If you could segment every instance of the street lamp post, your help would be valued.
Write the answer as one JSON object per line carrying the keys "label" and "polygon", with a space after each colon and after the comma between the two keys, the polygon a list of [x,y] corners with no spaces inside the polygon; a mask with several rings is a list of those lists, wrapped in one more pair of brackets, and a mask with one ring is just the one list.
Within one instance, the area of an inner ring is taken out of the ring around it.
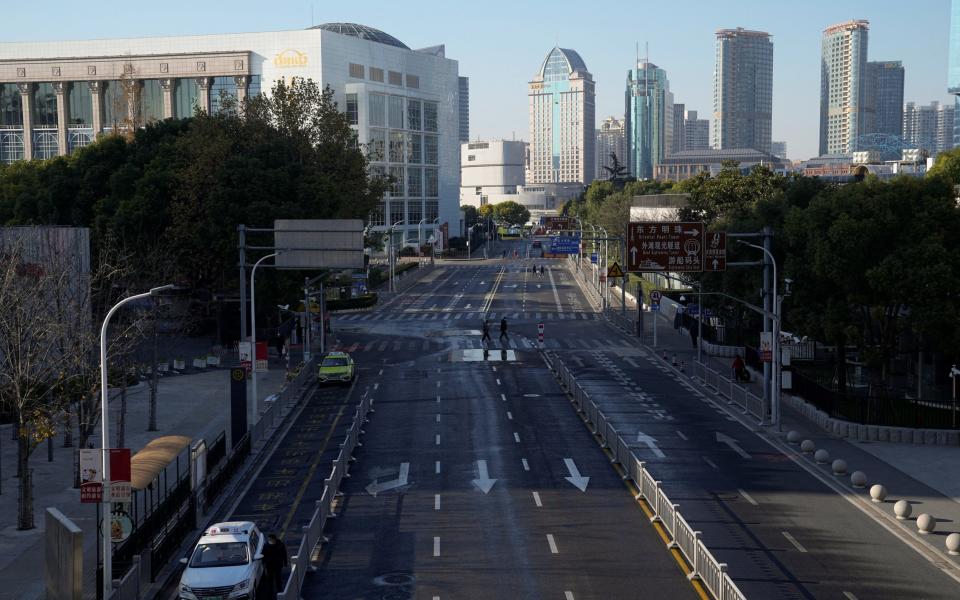
{"label": "street lamp post", "polygon": [[251,315],[251,359],[252,367],[251,371],[252,391],[252,409],[253,407],[252,423],[255,424],[259,420],[258,403],[257,375],[256,326],[255,303],[255,274],[258,267],[263,261],[269,258],[275,257],[280,253],[279,251],[267,255],[259,259],[254,265],[251,272],[250,279]]}
{"label": "street lamp post", "polygon": [[952,426],[955,430],[957,426],[957,378],[960,377],[960,371],[954,363],[951,367],[949,376],[952,381]]}
{"label": "street lamp post", "polygon": [[388,255],[389,269],[390,283],[389,290],[396,293],[396,284],[395,280],[396,268],[396,253],[394,249],[393,234],[396,227],[401,224],[406,224],[407,220],[400,220],[390,226],[388,239],[389,245],[389,257]]}
{"label": "street lamp post", "polygon": [[110,488],[111,484],[109,454],[109,421],[107,351],[107,333],[110,320],[115,312],[125,304],[138,300],[157,295],[161,292],[173,288],[172,283],[153,288],[146,292],[128,297],[120,301],[109,310],[105,317],[101,329],[100,340],[101,410],[101,437],[103,488],[103,495],[105,506],[103,519],[100,524],[100,535],[102,544],[103,558],[102,586],[104,598],[108,598],[112,589],[112,548],[111,527],[112,505],[110,498]]}
{"label": "street lamp post", "polygon": [[772,349],[773,353],[773,374],[771,378],[771,415],[773,424],[779,427],[780,423],[780,375],[781,365],[779,331],[780,327],[780,312],[782,304],[777,292],[777,263],[771,252],[762,246],[737,239],[737,243],[761,250],[770,259],[773,269],[773,288],[774,308]]}

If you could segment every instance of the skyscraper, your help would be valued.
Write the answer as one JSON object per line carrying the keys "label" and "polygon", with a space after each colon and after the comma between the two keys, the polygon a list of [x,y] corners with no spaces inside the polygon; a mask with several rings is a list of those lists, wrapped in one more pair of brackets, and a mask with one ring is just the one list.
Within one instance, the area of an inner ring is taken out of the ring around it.
{"label": "skyscraper", "polygon": [[[952,0],[951,5],[951,15],[950,26],[948,68],[948,92],[955,96],[955,114],[960,105],[960,0]],[[954,134],[954,146],[960,146],[960,128],[955,127]]]}
{"label": "skyscraper", "polygon": [[831,26],[824,30],[822,41],[820,121],[819,155],[846,154],[858,150],[858,138],[866,133],[867,100],[865,75],[867,58],[869,21],[864,20],[853,20]]}
{"label": "skyscraper", "polygon": [[772,124],[773,45],[769,33],[738,28],[734,29],[721,29],[716,32],[716,61],[714,75],[714,116],[713,147],[719,149],[753,149],[765,153],[770,153]]}
{"label": "skyscraper", "polygon": [[596,146],[596,165],[595,179],[608,179],[610,174],[605,167],[612,168],[613,164],[612,154],[616,156],[619,163],[626,168],[626,159],[624,125],[623,120],[608,116],[597,131]]}
{"label": "skyscraper", "polygon": [[459,76],[458,80],[459,88],[459,140],[461,143],[469,141],[469,78],[464,76]]}
{"label": "skyscraper", "polygon": [[632,175],[641,179],[653,178],[655,166],[666,156],[666,151],[670,148],[668,139],[672,132],[672,96],[669,91],[669,83],[664,70],[649,62],[638,62],[637,67],[628,72],[625,96],[625,120],[627,144],[628,167]]}
{"label": "skyscraper", "polygon": [[787,141],[771,141],[771,154],[779,158],[786,160],[787,158]]}
{"label": "skyscraper", "polygon": [[593,180],[595,172],[595,92],[593,78],[577,51],[556,47],[549,52],[529,86],[530,154],[530,183],[570,183],[577,182],[587,185]]}
{"label": "skyscraper", "polygon": [[697,111],[693,110],[685,111],[684,120],[684,150],[704,150],[710,148],[710,139],[709,120],[705,119],[699,119]]}
{"label": "skyscraper", "polygon": [[933,102],[929,105],[919,107],[914,102],[909,102],[904,106],[902,135],[905,141],[928,151],[930,155],[935,155],[940,152],[954,148],[955,107],[950,105],[942,105],[938,102]]}
{"label": "skyscraper", "polygon": [[667,153],[672,154],[684,150],[686,141],[686,116],[685,105],[681,103],[674,103],[672,110],[672,133],[670,147]]}
{"label": "skyscraper", "polygon": [[871,133],[900,136],[902,131],[904,96],[904,69],[901,61],[866,62],[867,115],[868,122],[867,133]]}

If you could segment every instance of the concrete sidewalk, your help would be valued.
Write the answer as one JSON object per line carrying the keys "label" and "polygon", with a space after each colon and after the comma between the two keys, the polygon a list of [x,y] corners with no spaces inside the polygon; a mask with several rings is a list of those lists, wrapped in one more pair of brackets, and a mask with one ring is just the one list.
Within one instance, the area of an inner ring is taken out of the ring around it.
{"label": "concrete sidewalk", "polygon": [[[827,432],[783,402],[781,431],[777,432],[768,427],[762,428],[770,437],[785,440],[786,431],[797,430],[803,438],[812,440],[817,449],[826,449],[830,455],[829,463],[817,465],[811,454],[801,455],[798,447],[794,447],[797,455],[826,480],[839,484],[845,494],[859,497],[858,503],[882,512],[878,517],[907,535],[917,546],[936,551],[941,558],[960,564],[960,558],[947,554],[944,541],[948,534],[960,531],[960,481],[952,475],[960,472],[960,447],[923,445],[874,441],[868,442],[844,439]],[[672,361],[673,354],[687,365],[686,371],[689,376],[698,355],[688,331],[674,329],[672,321],[657,313],[646,312],[644,316],[646,346],[662,357],[665,350]],[[702,361],[711,368],[730,378],[731,358],[719,358],[702,353]],[[920,513],[928,513],[937,520],[936,530],[928,535],[917,534],[916,519]],[[912,504],[912,515],[907,521],[895,521],[893,514],[893,504],[900,499],[907,499]],[[884,502],[875,505],[869,501],[869,487],[881,483],[889,494]],[[745,385],[756,396],[763,397],[762,374],[753,370],[751,382]],[[867,474],[866,488],[854,488],[850,481],[849,473],[860,470]],[[839,457],[848,463],[847,476],[834,476],[830,463]],[[652,318],[658,318],[658,343],[656,349],[652,347]],[[636,306],[628,302],[628,309],[636,310]],[[617,301],[615,311],[620,308]]]}
{"label": "concrete sidewalk", "polygon": [[[30,459],[34,482],[35,529],[24,531],[16,530],[17,505],[16,446],[10,439],[12,433],[10,424],[0,427],[2,473],[0,503],[0,599],[32,600],[45,597],[45,561],[44,544],[45,508],[56,507],[83,529],[85,597],[93,597],[96,566],[96,505],[79,503],[79,490],[73,488],[74,448],[63,448],[63,434],[54,439],[54,461],[48,463],[46,442],[36,449]],[[127,389],[126,444],[134,454],[152,439],[166,435],[182,435],[212,443],[221,432],[229,428],[229,369],[221,368],[198,374],[168,376],[161,379],[158,388],[158,432],[147,432],[149,401],[149,389],[145,382]],[[279,391],[285,379],[285,372],[281,363],[272,359],[269,372],[258,375],[258,395],[261,399]],[[111,436],[115,435],[120,399],[111,397]],[[92,441],[94,447],[100,447],[99,426]]]}

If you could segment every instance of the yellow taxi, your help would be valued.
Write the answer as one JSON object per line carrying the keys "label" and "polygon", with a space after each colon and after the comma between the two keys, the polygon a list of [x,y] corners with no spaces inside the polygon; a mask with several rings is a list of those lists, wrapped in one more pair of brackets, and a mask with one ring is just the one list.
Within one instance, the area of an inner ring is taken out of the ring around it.
{"label": "yellow taxi", "polygon": [[329,382],[351,382],[355,374],[355,363],[349,354],[341,351],[329,352],[324,356],[318,368],[318,381],[322,383]]}

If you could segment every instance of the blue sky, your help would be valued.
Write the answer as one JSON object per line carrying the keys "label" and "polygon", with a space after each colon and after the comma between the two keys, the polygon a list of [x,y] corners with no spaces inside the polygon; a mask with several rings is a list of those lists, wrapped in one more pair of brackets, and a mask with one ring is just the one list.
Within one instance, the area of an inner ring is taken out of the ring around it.
{"label": "blue sky", "polygon": [[415,48],[445,43],[448,57],[460,61],[460,73],[471,77],[471,138],[527,138],[527,84],[550,49],[557,44],[578,50],[596,80],[598,121],[608,115],[622,115],[625,74],[634,62],[636,44],[649,43],[651,61],[666,70],[677,101],[707,117],[712,111],[712,77],[715,29],[741,26],[771,32],[774,43],[774,140],[787,140],[790,158],[807,158],[816,154],[818,136],[820,35],[825,26],[854,18],[870,20],[869,60],[903,60],[906,70],[905,100],[925,103],[950,100],[945,91],[950,0],[807,0],[787,3],[779,0],[589,1],[451,0],[444,2],[407,0],[339,2],[301,0],[208,2],[173,0],[133,4],[126,0],[49,0],[40,5],[4,0],[0,20],[4,25],[4,42],[299,29],[314,23],[337,21],[357,22],[382,29]]}

